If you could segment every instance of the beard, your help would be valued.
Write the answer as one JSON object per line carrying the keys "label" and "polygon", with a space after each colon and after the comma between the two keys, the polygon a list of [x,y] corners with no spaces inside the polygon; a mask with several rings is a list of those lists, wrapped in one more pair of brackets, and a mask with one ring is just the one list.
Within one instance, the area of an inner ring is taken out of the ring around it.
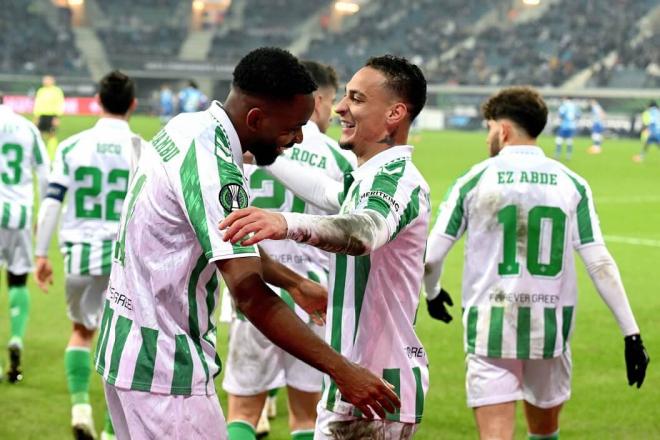
{"label": "beard", "polygon": [[[249,150],[253,154],[255,161],[258,166],[265,166],[272,165],[280,154],[277,147],[273,147],[273,143],[259,142],[260,143],[253,144]],[[294,145],[294,142],[290,143],[282,148],[287,149]]]}
{"label": "beard", "polygon": [[501,149],[501,147],[498,136],[489,143],[489,151],[490,157],[494,157],[498,155]]}
{"label": "beard", "polygon": [[353,150],[355,146],[353,143],[349,142],[343,142],[345,143],[340,142],[339,145],[342,150],[352,151]]}

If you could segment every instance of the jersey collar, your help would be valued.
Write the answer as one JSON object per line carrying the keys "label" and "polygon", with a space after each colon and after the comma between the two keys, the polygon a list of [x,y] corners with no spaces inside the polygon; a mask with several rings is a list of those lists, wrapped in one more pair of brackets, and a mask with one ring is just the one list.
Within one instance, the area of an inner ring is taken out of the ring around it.
{"label": "jersey collar", "polygon": [[112,118],[102,118],[97,121],[96,126],[97,127],[113,129],[120,130],[130,131],[130,128],[128,122],[124,120]]}
{"label": "jersey collar", "polygon": [[315,122],[310,119],[303,127],[306,131],[314,132],[315,133],[320,133],[320,130],[318,126]]}
{"label": "jersey collar", "polygon": [[502,149],[499,153],[499,155],[520,154],[524,155],[545,156],[544,152],[540,147],[532,145],[510,145]]}
{"label": "jersey collar", "polygon": [[393,161],[402,159],[411,161],[413,148],[411,145],[397,145],[389,148],[377,154],[352,172],[353,177],[357,180],[372,174],[377,170],[386,164]]}
{"label": "jersey collar", "polygon": [[211,116],[218,121],[225,130],[229,139],[230,144],[232,151],[233,160],[242,170],[243,164],[243,153],[240,140],[236,131],[231,121],[225,111],[220,102],[214,100],[211,104],[207,111],[210,112]]}

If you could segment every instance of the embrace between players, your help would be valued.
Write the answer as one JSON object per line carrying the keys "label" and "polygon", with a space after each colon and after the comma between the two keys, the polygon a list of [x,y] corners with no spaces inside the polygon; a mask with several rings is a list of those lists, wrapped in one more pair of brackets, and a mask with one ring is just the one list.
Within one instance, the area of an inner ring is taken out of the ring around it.
{"label": "embrace between players", "polygon": [[[262,48],[247,54],[236,67],[231,92],[223,104],[214,101],[207,111],[174,117],[147,147],[141,148],[139,164],[132,173],[112,252],[112,265],[101,317],[85,327],[91,331],[101,323],[95,368],[103,377],[110,416],[118,439],[181,438],[228,438],[254,439],[253,425],[269,387],[286,385],[300,392],[300,400],[321,395],[317,408],[292,421],[293,439],[412,438],[421,421],[429,384],[428,361],[414,328],[422,282],[426,287],[430,315],[448,323],[450,295],[438,286],[443,260],[453,243],[467,231],[462,300],[467,370],[467,397],[482,438],[512,438],[516,400],[524,400],[530,438],[558,439],[560,406],[570,397],[571,363],[569,341],[575,317],[576,285],[572,250],[580,254],[597,288],[624,333],[629,382],[641,387],[648,359],[615,264],[604,245],[588,182],[562,165],[545,157],[535,141],[547,122],[547,109],[541,97],[530,88],[506,88],[484,104],[491,158],[469,169],[447,193],[426,247],[431,214],[429,186],[411,160],[413,147],[407,144],[409,127],[426,102],[426,82],[421,70],[404,59],[391,56],[373,58],[351,78],[336,109],[342,125],[339,147],[354,154],[355,159],[330,144],[325,152],[345,175],[326,173],[283,152],[308,137],[310,117],[316,113],[316,126],[326,123],[328,114],[318,118],[319,92],[312,74],[294,57],[281,49]],[[277,346],[324,374],[321,388],[279,378],[247,391],[242,385],[259,378],[236,362],[233,376],[231,354],[225,386],[231,395],[228,428],[215,393],[213,378],[220,370],[213,315],[218,298],[219,270],[239,314]],[[326,287],[309,280],[307,267],[286,267],[255,246],[264,240],[289,240],[330,253]],[[289,212],[276,212],[284,204],[261,205],[274,210],[248,207],[251,187],[271,189],[291,202]],[[259,168],[243,174],[243,154],[250,152]],[[309,321],[326,321],[325,343]],[[52,183],[50,192],[61,202],[63,184]],[[294,310],[286,299],[291,298],[302,310]],[[284,291],[281,298],[268,285]]]}

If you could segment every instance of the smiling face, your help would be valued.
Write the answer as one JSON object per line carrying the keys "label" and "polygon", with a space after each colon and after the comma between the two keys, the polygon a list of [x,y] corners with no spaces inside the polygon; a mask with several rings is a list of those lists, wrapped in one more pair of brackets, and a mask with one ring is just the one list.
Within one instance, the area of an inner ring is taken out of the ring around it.
{"label": "smiling face", "polygon": [[304,95],[297,95],[290,101],[285,103],[274,101],[269,102],[259,107],[254,107],[247,113],[246,124],[252,133],[250,141],[246,143],[246,149],[252,153],[257,164],[261,166],[272,164],[285,149],[303,141],[302,126],[306,124],[314,109],[314,99],[311,93]]}
{"label": "smiling face", "polygon": [[339,114],[342,129],[339,141],[341,148],[351,150],[363,150],[371,146],[381,143],[383,139],[387,138],[391,127],[388,118],[392,108],[396,101],[386,86],[386,77],[379,71],[369,67],[364,67],[357,72],[346,85],[346,94],[340,101],[335,110]]}

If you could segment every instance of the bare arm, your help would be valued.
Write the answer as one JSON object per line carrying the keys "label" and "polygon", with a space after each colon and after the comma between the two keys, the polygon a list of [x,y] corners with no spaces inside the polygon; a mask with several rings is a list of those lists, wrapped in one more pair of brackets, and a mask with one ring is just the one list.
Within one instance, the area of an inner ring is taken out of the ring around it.
{"label": "bare arm", "polygon": [[431,232],[428,240],[426,253],[425,264],[424,282],[427,299],[432,300],[439,294],[441,289],[439,284],[443,270],[444,260],[455,241],[444,235],[435,232],[435,228]]}
{"label": "bare arm", "polygon": [[235,211],[220,223],[220,229],[226,229],[224,239],[236,243],[250,233],[255,234],[241,242],[245,245],[249,245],[257,243],[265,239],[291,239],[301,243],[305,243],[330,252],[352,255],[366,255],[385,244],[391,235],[389,228],[383,217],[375,211],[365,210],[357,213],[328,216],[323,216],[288,213],[275,213],[256,208],[251,207]]}
{"label": "bare arm", "polygon": [[316,324],[321,325],[325,324],[325,317],[327,306],[327,292],[326,288],[317,283],[298,274],[286,266],[272,259],[264,250],[260,248],[261,263],[263,274],[263,280],[267,283],[277,286],[285,290],[291,295],[295,302],[307,312]]}
{"label": "bare arm", "polygon": [[336,382],[344,398],[354,405],[365,414],[372,414],[371,409],[383,418],[386,410],[393,413],[394,408],[400,406],[399,398],[384,381],[358,365],[349,362],[312,332],[279,297],[266,286],[262,278],[262,267],[258,258],[246,258],[222,260],[216,262],[239,310],[266,336],[274,343],[294,356],[315,368],[331,376]]}

